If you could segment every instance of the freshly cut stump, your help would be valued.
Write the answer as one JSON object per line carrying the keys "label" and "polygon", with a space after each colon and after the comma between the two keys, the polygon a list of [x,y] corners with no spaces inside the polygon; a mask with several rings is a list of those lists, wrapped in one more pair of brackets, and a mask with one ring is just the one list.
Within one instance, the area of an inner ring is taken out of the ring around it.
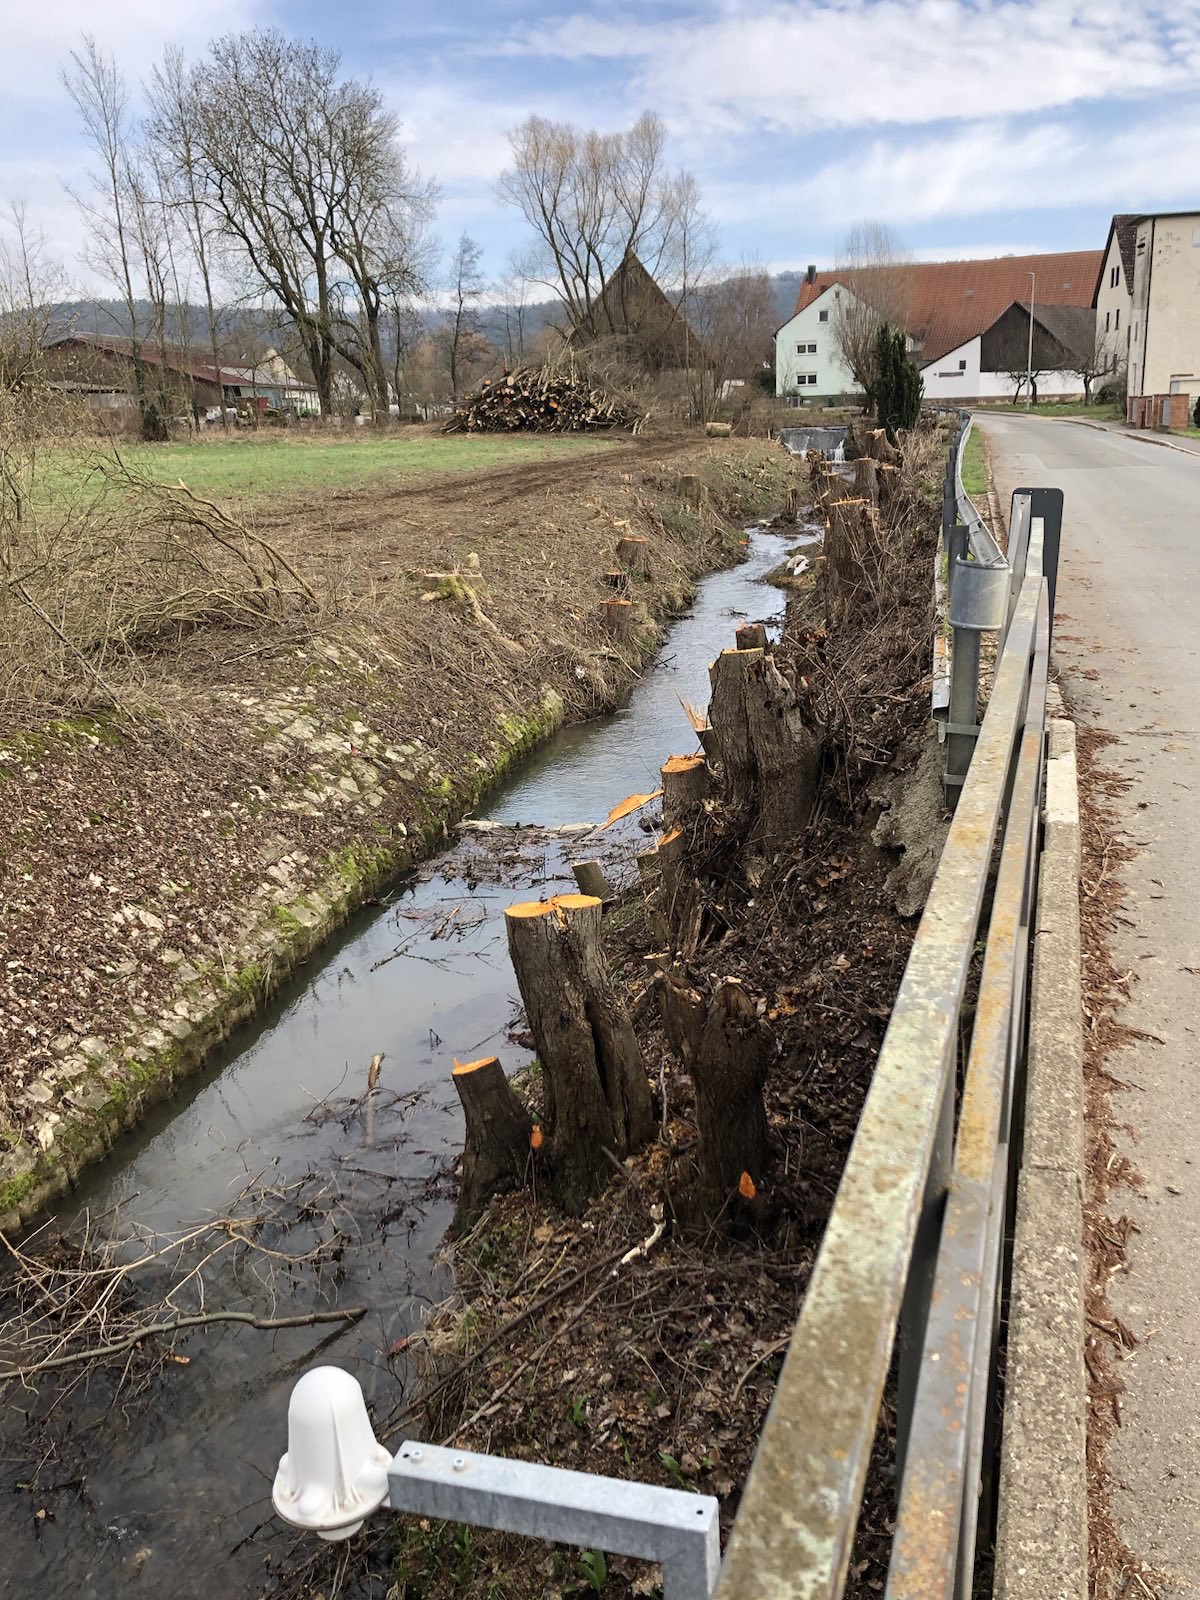
{"label": "freshly cut stump", "polygon": [[710,669],[712,688],[710,712],[721,769],[722,788],[729,803],[752,819],[746,838],[753,845],[770,852],[788,841],[807,823],[815,801],[822,740],[806,720],[795,692],[764,650],[724,650]]}
{"label": "freshly cut stump", "polygon": [[614,899],[613,891],[608,881],[601,863],[597,860],[574,863],[572,869],[580,894],[597,897],[604,903]]}
{"label": "freshly cut stump", "polygon": [[533,1126],[530,1115],[509,1084],[498,1057],[493,1056],[466,1063],[454,1062],[452,1077],[463,1108],[466,1126],[461,1185],[452,1226],[455,1235],[468,1231],[494,1195],[511,1191],[523,1185],[530,1155],[530,1142]]}
{"label": "freshly cut stump", "polygon": [[611,1172],[604,1149],[620,1158],[645,1143],[654,1133],[654,1117],[649,1085],[630,1019],[605,967],[600,947],[601,903],[599,897],[577,894],[515,905],[505,911],[509,951],[543,1071],[549,1150],[557,1196],[566,1210],[577,1213],[606,1182]]}
{"label": "freshly cut stump", "polygon": [[616,547],[616,557],[619,564],[629,575],[637,577],[650,577],[649,541],[646,536],[629,535],[620,539]]}
{"label": "freshly cut stump", "polygon": [[691,820],[712,792],[711,776],[703,755],[671,756],[661,768],[661,779],[664,821],[671,828]]}
{"label": "freshly cut stump", "polygon": [[624,640],[629,636],[632,630],[633,605],[628,599],[616,598],[604,601],[604,621],[606,630],[610,636],[617,640]]}
{"label": "freshly cut stump", "polygon": [[769,644],[765,625],[760,623],[754,624],[740,624],[736,630],[735,642],[737,650],[758,649],[766,650]]}

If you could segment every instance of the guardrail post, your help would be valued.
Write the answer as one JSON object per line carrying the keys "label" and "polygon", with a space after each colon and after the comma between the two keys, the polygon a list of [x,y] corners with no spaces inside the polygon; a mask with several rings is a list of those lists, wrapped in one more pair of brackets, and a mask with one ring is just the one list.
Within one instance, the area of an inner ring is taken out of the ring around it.
{"label": "guardrail post", "polygon": [[1028,497],[1031,517],[1043,518],[1042,570],[1048,586],[1050,631],[1052,638],[1063,516],[1064,499],[1063,490],[1056,488],[1021,488],[1014,491],[1013,502],[1019,497]]}

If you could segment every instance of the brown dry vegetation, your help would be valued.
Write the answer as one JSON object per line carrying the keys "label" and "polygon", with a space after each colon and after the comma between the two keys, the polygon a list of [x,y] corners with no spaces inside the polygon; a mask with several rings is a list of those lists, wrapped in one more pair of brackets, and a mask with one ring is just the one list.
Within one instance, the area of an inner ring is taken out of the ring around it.
{"label": "brown dry vegetation", "polygon": [[[928,736],[931,541],[936,537],[940,440],[913,440],[889,540],[854,607],[852,625],[826,636],[811,584],[795,594],[776,661],[806,677],[827,728],[825,765],[816,810],[806,830],[750,880],[744,869],[741,833],[716,809],[690,839],[711,912],[696,966],[744,981],[776,1043],[765,1095],[774,1157],[768,1174],[706,1226],[687,1204],[697,1156],[694,1085],[671,1049],[656,1010],[633,1005],[662,1123],[656,1141],[623,1164],[580,1221],[566,1221],[542,1197],[533,1155],[530,1190],[498,1200],[453,1251],[457,1293],[407,1345],[425,1371],[421,1399],[376,1420],[385,1440],[417,1437],[719,1495],[727,1533],[850,1146],[916,924],[895,909],[895,854],[871,837],[897,783],[911,782]],[[576,1554],[432,1522],[408,1520],[398,1536],[383,1526],[337,1554],[298,1540],[270,1592],[416,1596],[547,1597],[588,1584]],[[885,1408],[847,1593],[879,1593],[887,1560],[894,1475],[890,1408]],[[639,896],[625,901],[607,922],[608,957],[632,999],[643,994],[652,941]],[[617,1559],[607,1562],[607,1594],[652,1593],[652,1569]],[[526,1088],[537,1105],[537,1076]]]}
{"label": "brown dry vegetation", "polygon": [[[138,1036],[161,1023],[189,1050],[188,1020],[172,1013],[181,977],[251,1005],[275,980],[270,964],[231,961],[254,892],[282,901],[281,860],[291,904],[336,866],[349,888],[402,865],[559,716],[578,718],[615,705],[699,574],[736,558],[737,521],[780,502],[789,466],[777,448],[682,440],[619,444],[573,461],[278,499],[241,523],[181,492],[154,488],[107,459],[119,492],[73,509],[66,533],[43,552],[52,568],[30,572],[10,536],[5,564],[45,613],[65,581],[76,600],[44,621],[7,583],[0,604],[9,655],[0,757],[0,895],[6,930],[6,967],[0,975],[0,1129],[11,1151],[53,1129],[57,1102],[72,1095],[72,1072],[91,1057],[139,1058]],[[618,538],[630,527],[648,535],[652,576],[639,587],[640,627],[618,647],[602,630],[603,574]],[[673,479],[683,469],[703,476],[710,495],[697,513],[679,505]]]}

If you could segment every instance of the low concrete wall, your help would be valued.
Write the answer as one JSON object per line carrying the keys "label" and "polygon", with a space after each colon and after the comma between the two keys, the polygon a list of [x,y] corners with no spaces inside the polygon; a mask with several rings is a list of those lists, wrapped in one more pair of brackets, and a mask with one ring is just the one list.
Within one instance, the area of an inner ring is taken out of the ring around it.
{"label": "low concrete wall", "polygon": [[1083,1054],[1079,900],[1080,836],[1074,724],[1063,719],[1050,721],[1044,828],[1035,930],[1024,1142],[1018,1189],[1009,1322],[994,1594],[997,1600],[1086,1600],[1088,1571],[1084,1323],[1083,1179],[1084,1175]]}

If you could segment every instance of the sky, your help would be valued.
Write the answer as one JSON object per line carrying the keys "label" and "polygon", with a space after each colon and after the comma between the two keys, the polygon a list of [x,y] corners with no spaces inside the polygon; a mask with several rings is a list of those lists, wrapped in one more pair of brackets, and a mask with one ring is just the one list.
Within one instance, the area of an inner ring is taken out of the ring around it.
{"label": "sky", "polygon": [[348,73],[373,78],[399,116],[410,158],[443,189],[437,229],[448,248],[464,229],[481,242],[488,275],[501,277],[508,253],[526,243],[523,221],[494,195],[511,128],[532,113],[608,131],[628,125],[644,108],[660,113],[669,131],[669,161],[695,173],[718,229],[723,260],[756,260],[774,271],[833,263],[848,225],[861,218],[885,220],[919,259],[1103,246],[1111,212],[1200,208],[1200,0],[662,0],[573,4],[536,0],[171,0],[0,0],[0,201],[23,200],[81,287],[96,287],[80,258],[83,228],[65,185],[78,185],[88,165],[75,116],[58,74],[84,29],[117,58],[133,86],[145,77],[167,42],[199,54],[213,34],[268,25],[339,48]]}

